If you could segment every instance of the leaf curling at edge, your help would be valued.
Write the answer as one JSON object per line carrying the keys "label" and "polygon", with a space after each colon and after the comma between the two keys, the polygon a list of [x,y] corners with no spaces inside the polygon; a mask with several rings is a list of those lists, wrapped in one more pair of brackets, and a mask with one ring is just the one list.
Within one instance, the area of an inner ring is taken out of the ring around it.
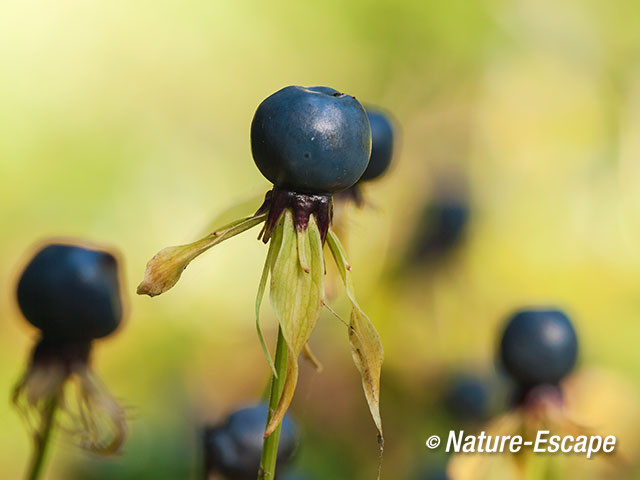
{"label": "leaf curling at edge", "polygon": [[276,227],[279,244],[277,253],[272,265],[270,292],[270,299],[288,348],[287,375],[282,395],[265,431],[265,437],[270,435],[281,422],[292,400],[298,378],[298,357],[304,348],[315,326],[321,310],[324,293],[324,261],[321,237],[315,218],[311,216],[306,230],[299,232],[294,226],[292,213],[287,210]]}
{"label": "leaf curling at edge", "polygon": [[228,224],[203,238],[192,243],[178,246],[168,247],[157,253],[147,264],[144,278],[137,289],[137,294],[142,295],[157,296],[172,288],[178,281],[182,273],[193,259],[212,247],[261,223],[265,221],[267,213],[244,218]]}
{"label": "leaf curling at edge", "polygon": [[354,362],[361,375],[363,387],[372,417],[378,431],[381,451],[384,443],[379,404],[380,382],[381,367],[384,359],[384,352],[380,337],[374,325],[360,307],[355,299],[354,290],[350,274],[351,268],[348,263],[343,248],[334,232],[330,229],[327,236],[327,244],[334,258],[344,284],[352,309],[349,327],[349,338]]}

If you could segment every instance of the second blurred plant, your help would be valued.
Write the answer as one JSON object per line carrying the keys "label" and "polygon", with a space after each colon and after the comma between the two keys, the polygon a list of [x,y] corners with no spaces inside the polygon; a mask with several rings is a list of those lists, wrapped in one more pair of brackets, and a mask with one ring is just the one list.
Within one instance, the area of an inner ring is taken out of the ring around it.
{"label": "second blurred plant", "polygon": [[20,308],[26,319],[40,331],[40,337],[34,348],[26,372],[14,390],[13,401],[32,430],[34,438],[34,454],[28,479],[37,479],[42,469],[45,451],[55,422],[83,447],[98,454],[113,454],[118,452],[125,438],[126,428],[124,411],[108,393],[92,372],[89,366],[93,340],[111,335],[120,324],[123,315],[118,266],[115,256],[107,251],[67,244],[48,244],[31,259],[21,276],[17,288],[17,297]]}

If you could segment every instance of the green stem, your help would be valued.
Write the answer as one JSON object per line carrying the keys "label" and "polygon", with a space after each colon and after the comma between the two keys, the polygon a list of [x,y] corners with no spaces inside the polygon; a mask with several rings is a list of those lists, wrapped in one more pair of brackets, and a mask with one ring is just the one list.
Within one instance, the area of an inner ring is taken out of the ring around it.
{"label": "green stem", "polygon": [[[277,407],[284,388],[286,377],[288,351],[286,342],[283,336],[281,329],[279,327],[276,349],[275,366],[278,377],[272,376],[272,379],[270,392],[267,425],[271,419],[273,413]],[[276,461],[281,429],[280,424],[273,433],[264,440],[260,466],[258,474],[258,480],[273,480],[275,477]]]}
{"label": "green stem", "polygon": [[53,396],[49,401],[45,409],[42,419],[41,430],[35,439],[35,448],[26,479],[31,480],[37,480],[42,472],[46,452],[54,423],[55,412],[57,407],[57,396]]}

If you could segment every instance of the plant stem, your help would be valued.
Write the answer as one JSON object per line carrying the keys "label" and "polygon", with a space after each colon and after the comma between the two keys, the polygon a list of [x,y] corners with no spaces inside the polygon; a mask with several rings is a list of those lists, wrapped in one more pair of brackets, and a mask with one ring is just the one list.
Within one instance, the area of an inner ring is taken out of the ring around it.
{"label": "plant stem", "polygon": [[[276,349],[275,362],[275,366],[278,377],[272,376],[271,387],[270,392],[267,425],[271,419],[273,413],[277,407],[282,394],[286,378],[288,349],[287,351],[287,344],[279,327]],[[280,424],[273,433],[264,440],[260,466],[258,474],[258,480],[273,480],[275,477],[276,461],[281,430]]]}
{"label": "plant stem", "polygon": [[57,395],[54,395],[47,403],[42,419],[41,430],[35,438],[35,448],[26,479],[31,480],[37,480],[40,476],[44,462],[46,452],[54,422],[55,413],[57,406]]}

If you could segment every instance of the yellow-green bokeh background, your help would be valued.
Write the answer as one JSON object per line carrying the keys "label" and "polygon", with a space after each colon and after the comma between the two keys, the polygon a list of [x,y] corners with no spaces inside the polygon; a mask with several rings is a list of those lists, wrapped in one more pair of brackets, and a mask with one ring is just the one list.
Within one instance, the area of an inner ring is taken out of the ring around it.
{"label": "yellow-green bokeh background", "polygon": [[[640,383],[640,112],[640,6],[637,2],[584,0],[389,1],[148,1],[4,0],[0,7],[0,387],[7,401],[0,403],[0,477],[19,479],[31,446],[25,430],[9,404],[9,392],[22,371],[35,332],[21,320],[12,297],[16,274],[33,244],[49,236],[81,237],[115,246],[123,255],[130,309],[128,322],[118,335],[96,346],[95,368],[132,413],[130,442],[123,455],[110,464],[96,464],[113,478],[182,479],[197,462],[196,425],[258,398],[268,373],[253,327],[253,301],[266,249],[249,232],[194,261],[175,289],[154,301],[133,295],[149,257],[162,247],[195,239],[217,211],[270,188],[250,160],[249,123],[259,101],[287,84],[328,85],[391,110],[402,129],[394,171],[366,190],[375,208],[352,215],[348,246],[360,301],[380,330],[387,350],[382,408],[387,421],[387,478],[408,478],[414,465],[429,461],[426,425],[440,414],[433,402],[420,406],[416,399],[429,399],[438,372],[469,367],[490,371],[497,328],[511,308],[531,303],[560,304],[572,314],[581,340],[581,368],[599,367],[620,380],[630,425],[637,420],[635,392]],[[327,368],[319,375],[304,367],[293,410],[308,432],[299,467],[320,472],[319,478],[372,478],[376,465],[375,437],[341,324],[324,315],[312,343]],[[406,244],[417,213],[443,180],[456,173],[468,182],[473,216],[465,243],[447,267],[392,283],[383,272]],[[95,465],[59,436],[46,479],[68,479],[75,464]],[[273,339],[274,315],[265,307],[264,323]]]}

